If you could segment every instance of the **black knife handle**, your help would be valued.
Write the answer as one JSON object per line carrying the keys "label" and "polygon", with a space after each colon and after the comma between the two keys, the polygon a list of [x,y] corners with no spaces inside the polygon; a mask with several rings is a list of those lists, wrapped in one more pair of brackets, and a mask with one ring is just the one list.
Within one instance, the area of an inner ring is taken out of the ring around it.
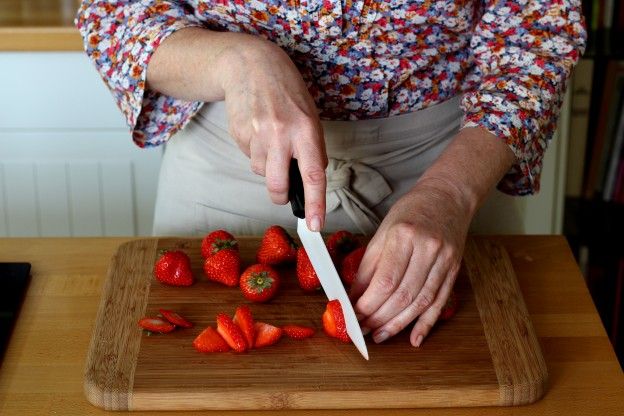
{"label": "black knife handle", "polygon": [[299,218],[305,218],[305,203],[303,183],[297,160],[292,158],[290,165],[289,172],[289,198],[293,214]]}

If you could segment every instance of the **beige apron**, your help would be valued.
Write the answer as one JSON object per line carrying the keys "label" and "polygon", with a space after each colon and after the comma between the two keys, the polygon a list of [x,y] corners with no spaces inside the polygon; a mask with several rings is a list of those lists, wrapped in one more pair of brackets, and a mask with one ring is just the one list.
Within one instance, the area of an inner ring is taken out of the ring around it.
{"label": "beige apron", "polygon": [[[161,168],[153,231],[153,235],[203,235],[211,230],[223,228],[237,235],[260,235],[269,225],[278,224],[293,230],[296,222],[289,205],[280,206],[272,203],[265,186],[264,178],[250,172],[250,161],[239,149],[228,133],[228,123],[224,102],[206,103],[187,126],[170,140],[166,146]],[[381,119],[354,121],[322,121],[329,163],[327,170],[327,214],[324,232],[345,229],[371,235],[394,202],[410,189],[421,175],[441,153],[460,128],[462,113],[459,107],[460,96],[444,102],[412,113]]]}

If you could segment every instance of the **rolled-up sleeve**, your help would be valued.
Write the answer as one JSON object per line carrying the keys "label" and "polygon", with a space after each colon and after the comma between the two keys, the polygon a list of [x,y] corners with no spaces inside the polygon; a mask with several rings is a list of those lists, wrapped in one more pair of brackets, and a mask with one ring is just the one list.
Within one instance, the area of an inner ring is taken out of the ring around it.
{"label": "rolled-up sleeve", "polygon": [[141,147],[155,146],[164,142],[187,123],[195,112],[200,108],[201,103],[184,101],[156,92],[146,88],[146,73],[151,56],[161,42],[177,30],[188,27],[201,26],[191,7],[182,1],[143,0],[139,1],[95,1],[84,0],[80,7],[75,22],[84,40],[84,46],[88,55],[112,93],[132,132],[133,141]]}
{"label": "rolled-up sleeve", "polygon": [[516,157],[516,163],[497,186],[500,190],[507,193],[520,195],[531,194],[539,190],[539,180],[544,152],[555,130],[568,78],[585,47],[586,33],[579,0],[492,0],[484,2],[481,16],[476,25],[470,45],[474,60],[474,72],[468,76],[474,78],[475,88],[468,90],[462,101],[462,107],[465,113],[463,126],[480,126],[506,141]]}

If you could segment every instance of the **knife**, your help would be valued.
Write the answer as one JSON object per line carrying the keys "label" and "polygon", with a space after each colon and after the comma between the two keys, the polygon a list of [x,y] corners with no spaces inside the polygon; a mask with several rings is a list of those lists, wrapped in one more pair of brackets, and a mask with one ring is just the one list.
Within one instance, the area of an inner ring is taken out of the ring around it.
{"label": "knife", "polygon": [[365,359],[369,359],[366,343],[352,305],[327,249],[320,232],[313,232],[308,229],[305,219],[305,204],[303,183],[296,159],[291,159],[289,175],[290,182],[289,191],[289,197],[293,214],[298,217],[297,232],[326,295],[330,301],[337,299],[341,305],[345,320],[347,333],[356,347]]}

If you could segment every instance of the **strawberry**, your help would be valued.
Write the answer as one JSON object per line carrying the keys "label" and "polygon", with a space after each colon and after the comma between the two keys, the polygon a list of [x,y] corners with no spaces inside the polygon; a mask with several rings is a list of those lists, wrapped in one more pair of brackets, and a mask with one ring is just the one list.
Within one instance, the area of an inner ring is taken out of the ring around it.
{"label": "strawberry", "polygon": [[438,319],[441,321],[445,321],[448,320],[454,316],[457,310],[458,306],[458,300],[455,292],[452,291],[445,305],[442,310]]}
{"label": "strawberry", "polygon": [[203,331],[194,339],[193,344],[194,348],[198,351],[203,353],[218,352],[226,352],[230,350],[228,343],[221,337],[221,335],[211,327],[208,327]]}
{"label": "strawberry", "polygon": [[282,327],[285,335],[293,339],[303,339],[308,338],[314,335],[315,331],[313,328],[303,326],[295,325],[286,325]]}
{"label": "strawberry", "polygon": [[205,260],[203,268],[205,276],[210,280],[218,282],[230,287],[234,287],[239,284],[240,264],[241,262],[239,253],[233,249],[221,249],[215,254],[209,257]]}
{"label": "strawberry", "polygon": [[276,270],[267,265],[259,264],[255,264],[246,269],[241,276],[240,281],[240,286],[243,296],[250,301],[259,302],[265,302],[274,297],[280,285],[280,277]]}
{"label": "strawberry", "polygon": [[164,309],[159,309],[160,314],[169,322],[179,327],[185,328],[189,328],[193,327],[193,324],[177,313],[173,311]]}
{"label": "strawberry", "polygon": [[310,261],[306,251],[303,247],[299,247],[297,251],[297,257],[296,272],[299,285],[304,291],[312,291],[320,289],[321,285],[317,275]]}
{"label": "strawberry", "polygon": [[350,231],[341,230],[336,232],[335,232],[328,237],[326,244],[329,253],[335,265],[340,265],[344,257],[353,250],[360,246],[360,243]]}
{"label": "strawberry", "polygon": [[191,269],[190,259],[184,252],[175,250],[177,251],[166,251],[158,259],[154,267],[154,275],[161,283],[174,286],[189,286],[193,284],[194,280]]}
{"label": "strawberry", "polygon": [[246,339],[248,347],[252,348],[254,344],[255,336],[254,321],[251,312],[250,308],[246,305],[242,305],[237,308],[233,320],[233,322],[238,325]]}
{"label": "strawberry", "polygon": [[297,245],[283,227],[275,225],[268,228],[265,232],[259,249],[257,255],[257,262],[263,264],[274,265],[296,261],[297,251],[296,253]]}
{"label": "strawberry", "polygon": [[351,285],[355,279],[361,262],[366,250],[366,247],[358,247],[350,253],[344,257],[341,264],[340,271],[340,275],[345,285]]}
{"label": "strawberry", "polygon": [[163,319],[155,317],[146,317],[138,320],[138,325],[142,328],[147,330],[151,332],[163,333],[167,333],[171,332],[176,328],[173,324]]}
{"label": "strawberry", "polygon": [[222,230],[217,230],[208,234],[203,240],[201,246],[201,254],[203,258],[207,258],[216,253],[222,249],[231,249],[238,251],[239,249],[237,240],[229,232]]}
{"label": "strawberry", "polygon": [[223,313],[219,313],[216,317],[217,325],[217,331],[223,338],[228,345],[237,352],[245,352],[248,348],[245,336],[241,330],[232,320],[229,316]]}
{"label": "strawberry", "polygon": [[326,309],[322,317],[323,328],[327,335],[337,338],[344,342],[350,342],[350,339],[346,331],[346,325],[340,302],[337,300],[333,300],[328,303]]}
{"label": "strawberry", "polygon": [[280,328],[263,322],[255,322],[255,328],[256,336],[254,344],[254,348],[260,348],[272,345],[278,342],[282,335],[284,331]]}

